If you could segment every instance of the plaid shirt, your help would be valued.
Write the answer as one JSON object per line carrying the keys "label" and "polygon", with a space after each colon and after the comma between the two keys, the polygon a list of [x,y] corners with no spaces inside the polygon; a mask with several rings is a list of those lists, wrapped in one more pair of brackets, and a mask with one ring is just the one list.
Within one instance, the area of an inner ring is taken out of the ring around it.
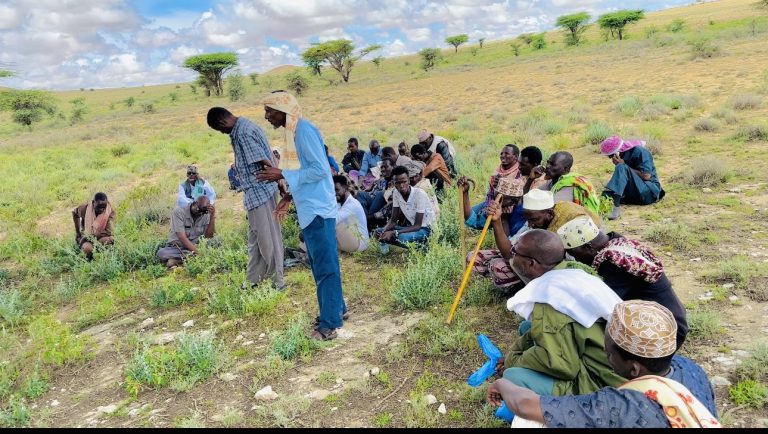
{"label": "plaid shirt", "polygon": [[273,155],[263,130],[256,124],[244,117],[239,117],[230,135],[232,145],[235,157],[237,175],[244,191],[244,206],[249,211],[261,206],[273,197],[278,188],[276,182],[266,182],[258,181],[252,172],[261,169],[260,161],[265,160],[273,162]]}

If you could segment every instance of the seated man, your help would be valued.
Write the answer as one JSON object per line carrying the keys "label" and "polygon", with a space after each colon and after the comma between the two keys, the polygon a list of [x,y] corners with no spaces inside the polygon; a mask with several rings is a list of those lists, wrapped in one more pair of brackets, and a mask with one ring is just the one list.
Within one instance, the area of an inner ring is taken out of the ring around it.
{"label": "seated man", "polygon": [[[555,205],[552,193],[547,191],[534,189],[523,196],[522,207],[526,222],[516,234],[507,235],[503,231],[501,207],[494,202],[489,205],[487,211],[492,217],[492,228],[497,249],[483,250],[479,251],[472,271],[484,276],[491,277],[496,288],[508,292],[519,288],[520,280],[510,268],[509,260],[513,258],[513,246],[522,235],[531,229],[545,229],[555,233],[563,224],[579,216],[590,216],[595,222],[600,223],[599,217],[582,207],[572,202],[560,202]],[[573,267],[572,261],[567,261],[564,266]],[[471,253],[466,259],[468,264],[471,257]]]}
{"label": "seated man", "polygon": [[378,212],[386,205],[385,192],[392,187],[392,175],[393,165],[390,159],[383,159],[379,167],[380,173],[380,177],[371,185],[367,191],[358,191],[356,198],[362,206],[369,220],[374,218],[374,214]]}
{"label": "seated man", "polygon": [[349,193],[347,177],[339,175],[333,176],[336,199],[339,207],[336,223],[336,233],[337,245],[340,251],[350,253],[362,251],[367,248],[369,241],[369,236],[366,221],[366,216],[361,204]]}
{"label": "seated man", "polygon": [[331,170],[331,174],[334,175],[338,174],[339,170],[339,167],[335,159],[330,153],[327,145],[324,146],[324,147]]}
{"label": "seated man", "polygon": [[[357,178],[356,182],[365,189],[369,188],[372,183],[378,178],[374,173],[370,173],[372,168],[377,167],[382,158],[380,143],[376,140],[371,140],[369,144],[369,151],[365,152],[360,169],[356,174]],[[353,173],[349,174],[355,179]]]}
{"label": "seated man", "polygon": [[529,146],[520,151],[519,166],[519,170],[521,175],[526,178],[526,183],[523,192],[527,193],[532,189],[537,189],[547,182],[544,175],[544,169],[541,165],[542,158],[542,151],[537,147],[533,146]]}
{"label": "seated man", "polygon": [[388,252],[388,244],[392,244],[406,248],[408,244],[413,243],[424,245],[431,233],[431,226],[435,220],[435,214],[430,200],[426,192],[416,187],[411,187],[408,175],[408,171],[405,167],[399,166],[393,170],[393,180],[395,188],[393,195],[393,209],[391,218],[385,227],[377,229],[374,233],[375,238],[379,240],[382,253]]}
{"label": "seated man", "polygon": [[237,176],[236,167],[235,163],[232,163],[228,172],[228,177],[230,184],[230,190],[235,190],[239,193],[241,190],[240,182]]}
{"label": "seated man", "polygon": [[645,146],[645,142],[640,140],[632,140],[624,141],[618,136],[612,136],[603,141],[600,147],[601,154],[608,156],[615,166],[614,172],[611,178],[602,194],[612,199],[614,204],[612,212],[608,217],[612,221],[620,216],[620,202],[642,205],[652,204],[663,198],[665,193],[661,186],[657,176],[652,154]]}
{"label": "seated man", "polygon": [[401,141],[398,145],[398,153],[400,156],[404,156],[409,158],[410,159],[411,158],[410,149],[406,143],[404,142],[406,141]]}
{"label": "seated man", "polygon": [[547,190],[552,192],[556,202],[566,201],[575,203],[582,206],[596,214],[599,214],[599,208],[600,200],[594,188],[587,178],[572,172],[573,158],[571,154],[563,151],[553,153],[549,158],[545,170],[546,177],[549,181],[539,188],[543,190]]}
{"label": "seated man", "polygon": [[414,160],[423,162],[425,165],[423,172],[423,176],[429,180],[435,187],[436,192],[441,192],[446,184],[450,187],[452,183],[451,179],[452,177],[441,155],[427,150],[424,146],[418,144],[411,147],[411,154]]}
{"label": "seated man", "polygon": [[361,167],[365,152],[358,149],[358,140],[353,137],[348,140],[347,146],[348,152],[343,158],[342,161],[343,171],[351,175],[354,170],[355,173],[354,179],[357,179],[357,171],[359,171]]}
{"label": "seated man", "polygon": [[410,157],[400,155],[396,152],[394,148],[390,147],[383,147],[382,150],[382,158],[386,158],[390,159],[393,163],[393,167],[404,166],[412,161]]}
{"label": "seated man", "polygon": [[440,211],[437,197],[434,188],[430,182],[423,178],[423,170],[425,166],[421,161],[412,161],[404,166],[408,171],[410,185],[421,189],[425,191],[429,197],[433,205],[433,209],[435,210],[435,218],[437,219]]}
{"label": "seated man", "polygon": [[441,155],[452,178],[457,176],[454,164],[455,150],[448,140],[440,136],[436,136],[424,129],[422,129],[417,136],[419,144],[431,152]]}
{"label": "seated man", "polygon": [[677,323],[677,344],[678,348],[683,344],[688,330],[685,308],[673,290],[671,282],[665,274],[662,262],[645,246],[634,240],[628,239],[615,232],[604,233],[587,217],[578,217],[562,225],[557,231],[568,253],[580,262],[593,267],[606,284],[623,300],[644,300],[657,302],[672,312]]}
{"label": "seated man", "polygon": [[612,370],[605,353],[603,340],[605,323],[620,298],[598,278],[578,269],[556,269],[563,260],[565,252],[560,238],[554,233],[537,228],[525,233],[514,247],[510,266],[527,285],[507,301],[507,309],[523,317],[519,330],[520,337],[514,342],[503,363],[503,377],[522,387],[526,387],[542,395],[562,395],[591,393],[605,386],[616,386],[625,380]]}
{"label": "seated man", "polygon": [[[521,177],[518,163],[519,151],[516,145],[508,144],[503,147],[500,154],[500,165],[490,177],[488,190],[484,201],[470,208],[469,187],[465,177],[461,177],[457,183],[461,188],[463,196],[463,212],[466,225],[471,228],[481,230],[484,226],[487,217],[486,210],[487,206],[495,200],[497,194],[496,190],[500,179],[505,178],[517,179]],[[519,198],[504,196],[502,200],[502,222],[506,235],[515,234],[525,223],[521,206],[518,205]]]}
{"label": "seated man", "polygon": [[187,179],[179,185],[177,199],[177,207],[183,207],[192,203],[194,200],[203,195],[207,196],[211,204],[215,203],[216,194],[212,186],[205,180],[199,176],[198,169],[194,164],[187,167]]}
{"label": "seated man", "polygon": [[172,212],[171,221],[171,226],[166,246],[159,249],[156,256],[170,268],[181,264],[187,257],[196,254],[200,236],[209,239],[215,235],[215,208],[203,194],[190,204],[183,207],[178,207]]}
{"label": "seated man", "polygon": [[609,362],[614,371],[628,380],[620,385],[602,388],[594,392],[572,396],[549,396],[515,384],[506,378],[499,379],[490,385],[487,392],[487,401],[498,406],[502,400],[516,416],[548,427],[581,428],[714,428],[719,427],[712,388],[703,369],[690,360],[675,355],[676,326],[672,313],[658,303],[634,300],[620,303],[615,306],[605,331],[604,344]]}
{"label": "seated man", "polygon": [[73,209],[72,214],[75,227],[75,240],[80,250],[82,250],[88,260],[92,260],[93,256],[94,246],[97,242],[103,245],[110,245],[114,242],[112,235],[115,217],[115,213],[105,193],[98,191],[91,202],[84,203]]}

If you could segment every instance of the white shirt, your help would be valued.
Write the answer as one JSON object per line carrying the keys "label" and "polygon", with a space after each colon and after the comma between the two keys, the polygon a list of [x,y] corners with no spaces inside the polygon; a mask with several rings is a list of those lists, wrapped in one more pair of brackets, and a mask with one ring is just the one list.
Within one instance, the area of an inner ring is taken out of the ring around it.
{"label": "white shirt", "polygon": [[436,152],[436,148],[438,144],[442,141],[444,141],[447,145],[449,150],[449,154],[454,157],[455,157],[456,152],[454,148],[450,142],[446,139],[440,136],[434,135],[433,136],[433,141],[428,150],[434,153]]}
{"label": "white shirt", "polygon": [[[185,181],[179,184],[177,196],[177,207],[183,207],[192,203],[194,199],[187,198],[185,192],[184,185]],[[206,179],[203,185],[204,195],[208,197],[211,204],[214,204],[216,199],[216,194],[213,188]]]}
{"label": "white shirt", "polygon": [[431,227],[435,219],[435,211],[429,197],[425,191],[417,187],[412,187],[407,202],[402,196],[396,188],[393,193],[393,207],[400,208],[406,219],[413,225],[416,220],[416,215],[420,213],[424,214],[422,221],[422,227]]}
{"label": "white shirt", "polygon": [[350,194],[343,204],[338,204],[337,224],[354,224],[360,236],[360,247],[357,251],[361,251],[367,249],[369,241],[369,236],[367,226],[366,214],[362,206],[357,199]]}

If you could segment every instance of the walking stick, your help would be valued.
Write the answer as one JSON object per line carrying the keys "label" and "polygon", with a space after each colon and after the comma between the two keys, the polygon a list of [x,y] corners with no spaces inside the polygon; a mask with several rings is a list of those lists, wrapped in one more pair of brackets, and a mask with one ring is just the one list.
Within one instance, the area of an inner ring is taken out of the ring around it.
{"label": "walking stick", "polygon": [[[490,226],[492,220],[492,216],[488,215],[482,231],[471,258],[466,267],[461,284],[457,293],[445,323],[450,324],[457,309],[462,295],[470,276],[480,248]],[[505,178],[499,179],[499,184],[497,189],[498,193],[495,199],[496,204],[500,204],[503,196],[515,196],[522,195],[522,185],[516,180]]]}
{"label": "walking stick", "polygon": [[463,191],[459,190],[459,198],[458,203],[459,207],[458,218],[459,222],[460,240],[459,239],[460,247],[461,257],[466,259],[466,231],[464,217],[464,202]]}

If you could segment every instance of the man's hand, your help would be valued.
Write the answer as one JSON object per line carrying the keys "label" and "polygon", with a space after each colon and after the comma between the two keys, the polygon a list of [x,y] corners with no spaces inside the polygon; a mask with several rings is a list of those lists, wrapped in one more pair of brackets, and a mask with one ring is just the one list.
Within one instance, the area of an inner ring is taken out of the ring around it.
{"label": "man's hand", "polygon": [[624,160],[620,157],[618,153],[611,155],[611,161],[612,161],[614,165],[618,165],[624,163]]}
{"label": "man's hand", "polygon": [[385,231],[380,234],[378,239],[381,241],[389,241],[393,239],[394,237],[394,232],[392,231]]}
{"label": "man's hand", "polygon": [[278,223],[282,223],[282,222],[287,215],[291,203],[290,194],[281,199],[276,208],[273,214]]}
{"label": "man's hand", "polygon": [[208,207],[207,205],[207,210],[208,212],[212,217],[215,216],[216,209],[215,209],[214,205],[209,203]]}
{"label": "man's hand", "polygon": [[469,192],[470,184],[468,179],[466,176],[462,176],[458,179],[457,183],[457,187],[464,193],[468,193]]}
{"label": "man's hand", "polygon": [[497,361],[495,368],[495,373],[498,375],[503,375],[503,372],[505,368],[504,365],[504,358],[502,355]]}
{"label": "man's hand", "polygon": [[261,181],[266,182],[275,182],[284,179],[282,174],[282,170],[278,168],[270,167],[265,167],[263,170],[255,173],[256,178]]}
{"label": "man's hand", "polygon": [[486,213],[488,216],[492,216],[492,220],[494,221],[498,221],[501,217],[502,213],[502,208],[500,204],[498,204],[495,200],[488,205],[486,209]]}
{"label": "man's hand", "polygon": [[535,166],[531,171],[529,175],[529,179],[536,179],[543,175],[544,175],[545,171],[543,166]]}
{"label": "man's hand", "polygon": [[278,183],[278,188],[281,198],[285,197],[288,193],[288,187],[286,182],[285,179],[281,179]]}
{"label": "man's hand", "polygon": [[486,399],[487,402],[497,407],[500,407],[502,402],[502,396],[498,388],[496,383],[502,380],[497,380],[490,384],[487,390]]}

